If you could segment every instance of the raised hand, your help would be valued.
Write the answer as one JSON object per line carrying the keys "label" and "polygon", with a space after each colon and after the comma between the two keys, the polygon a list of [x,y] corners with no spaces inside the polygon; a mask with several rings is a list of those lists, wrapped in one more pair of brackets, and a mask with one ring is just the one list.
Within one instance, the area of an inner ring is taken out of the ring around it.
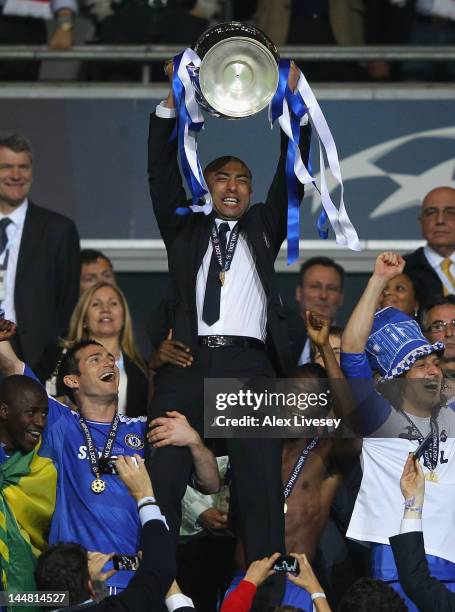
{"label": "raised hand", "polygon": [[6,319],[0,319],[0,342],[9,340],[14,336],[17,327],[16,324]]}
{"label": "raised hand", "polygon": [[288,78],[288,85],[292,92],[294,92],[297,86],[300,76],[301,72],[300,70],[294,62],[295,61],[291,61],[289,73]]}
{"label": "raised hand", "polygon": [[327,317],[313,313],[309,311],[306,311],[306,316],[307,334],[311,341],[320,349],[329,342],[329,335],[331,323],[331,320]]}
{"label": "raised hand", "polygon": [[154,493],[150,478],[144,464],[144,459],[135,453],[134,458],[127,455],[119,455],[115,463],[119,477],[127,488],[131,496],[138,501],[143,498],[149,496],[154,497]]}
{"label": "raised hand", "polygon": [[291,574],[287,575],[289,580],[308,591],[310,593],[317,591],[323,591],[319,583],[305,554],[291,553],[291,556],[297,559],[299,563],[299,574],[295,575]]}
{"label": "raised hand", "polygon": [[170,329],[167,337],[159,346],[152,358],[149,364],[149,369],[155,371],[163,365],[167,363],[184,367],[188,367],[192,365],[193,357],[190,352],[190,350],[184,343],[172,339],[172,329]]}
{"label": "raised hand", "polygon": [[411,452],[406,461],[400,481],[400,485],[401,491],[405,500],[413,498],[423,501],[425,490],[425,477],[419,460],[415,458]]}
{"label": "raised hand", "polygon": [[88,569],[91,581],[99,581],[104,582],[115,574],[117,570],[111,569],[103,573],[102,570],[105,565],[114,555],[114,553],[107,554],[99,552],[91,551],[87,551],[88,565]]}
{"label": "raised hand", "polygon": [[383,252],[377,258],[375,264],[373,276],[387,281],[402,273],[405,266],[405,261],[401,256],[392,252]]}
{"label": "raised hand", "polygon": [[274,573],[272,568],[275,562],[281,554],[277,552],[270,556],[253,562],[249,566],[245,575],[244,580],[248,581],[252,583],[258,587],[270,576]]}
{"label": "raised hand", "polygon": [[201,513],[198,518],[198,521],[203,528],[208,531],[213,532],[218,532],[222,530],[226,530],[227,526],[227,518],[226,514],[221,512],[218,508],[209,508]]}
{"label": "raised hand", "polygon": [[151,421],[149,425],[150,430],[147,434],[147,439],[149,443],[158,448],[170,445],[179,446],[188,446],[202,444],[201,438],[197,432],[188,422],[184,415],[176,411],[168,411],[165,417],[159,417]]}

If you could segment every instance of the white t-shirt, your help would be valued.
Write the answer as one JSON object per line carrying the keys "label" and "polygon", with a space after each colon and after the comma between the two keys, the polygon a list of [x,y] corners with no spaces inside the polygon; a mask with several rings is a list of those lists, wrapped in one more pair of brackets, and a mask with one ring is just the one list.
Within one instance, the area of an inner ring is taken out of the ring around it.
{"label": "white t-shirt", "polygon": [[[363,473],[362,481],[346,537],[360,541],[389,544],[389,537],[399,534],[404,501],[400,488],[400,479],[408,454],[417,448],[419,440],[406,438],[410,435],[410,422],[402,413],[391,406],[389,402],[373,389],[373,382],[369,380],[370,372],[365,355],[352,355],[342,353],[341,360],[344,375],[350,379],[356,378],[363,381],[361,385],[353,385],[352,389],[361,393],[360,412],[364,415],[371,411],[370,423],[377,422],[372,434],[364,438],[361,458]],[[455,562],[455,410],[444,406],[438,411],[439,444],[437,464],[435,470],[438,482],[426,481],[425,500],[422,516],[422,523],[426,553]],[[430,432],[430,417],[408,415],[424,437]],[[430,471],[421,461],[425,474]]]}

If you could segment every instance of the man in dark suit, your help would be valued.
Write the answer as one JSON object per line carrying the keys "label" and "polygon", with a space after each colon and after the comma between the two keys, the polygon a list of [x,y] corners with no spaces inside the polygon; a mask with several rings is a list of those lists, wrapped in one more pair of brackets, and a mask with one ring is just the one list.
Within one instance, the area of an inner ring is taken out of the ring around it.
{"label": "man in dark suit", "polygon": [[[430,575],[428,564],[426,559],[422,529],[422,514],[425,492],[425,477],[419,460],[410,455],[406,462],[401,479],[400,484],[405,501],[405,506],[400,534],[389,538],[398,571],[401,585],[406,593],[422,612],[448,612],[455,611],[455,593],[450,590],[439,580]],[[453,583],[453,574],[447,578]],[[453,567],[452,563],[447,564]],[[443,569],[441,565],[441,573]]]}
{"label": "man in dark suit", "polygon": [[[286,234],[287,214],[287,191],[285,169],[287,139],[283,138],[280,161],[265,203],[250,207],[252,173],[242,160],[231,157],[218,158],[205,169],[205,178],[213,200],[214,214],[175,215],[176,208],[184,205],[186,198],[177,161],[177,143],[169,140],[176,122],[172,88],[167,99],[151,117],[149,140],[149,170],[150,189],[156,217],[167,250],[173,300],[172,328],[174,338],[189,347],[194,358],[190,368],[164,364],[155,378],[155,394],[149,411],[151,419],[172,408],[183,411],[194,426],[201,430],[204,404],[204,378],[273,377],[277,373],[284,376],[292,366],[284,306],[275,286],[274,262]],[[284,549],[283,491],[280,472],[281,448],[279,440],[249,439],[228,439],[228,446],[235,484],[235,490],[247,563]],[[170,522],[171,530],[176,536],[180,523],[180,500],[184,493],[191,471],[190,456],[181,449],[173,447],[152,451],[149,466],[159,502]],[[235,246],[230,269],[220,268],[216,253],[217,246],[223,250],[223,241],[227,252]],[[300,75],[298,69],[292,65],[288,85],[294,89]],[[303,161],[308,157],[308,136],[304,128],[301,137]],[[298,198],[303,197],[303,187],[299,184]],[[271,603],[280,603],[280,592]]]}
{"label": "man in dark suit", "polygon": [[404,257],[406,264],[404,271],[411,278],[422,294],[428,297],[437,294],[447,295],[455,292],[455,189],[451,187],[439,187],[430,191],[425,197],[422,203],[420,222],[423,235],[427,242],[426,247],[421,247]]}
{"label": "man in dark suit", "polygon": [[31,146],[21,134],[11,134],[0,137],[0,301],[6,318],[17,323],[18,327],[15,348],[20,358],[34,366],[39,360],[46,346],[64,336],[71,313],[78,298],[80,269],[78,232],[73,221],[62,215],[32,204],[28,199],[33,177]]}

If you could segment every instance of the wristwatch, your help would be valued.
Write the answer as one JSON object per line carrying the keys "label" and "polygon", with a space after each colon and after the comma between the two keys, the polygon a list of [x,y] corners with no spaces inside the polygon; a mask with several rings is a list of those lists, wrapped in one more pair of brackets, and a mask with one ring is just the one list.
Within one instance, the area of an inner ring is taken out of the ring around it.
{"label": "wristwatch", "polygon": [[63,16],[57,17],[58,28],[63,30],[67,32],[72,30],[73,28],[73,19],[71,15],[65,15]]}

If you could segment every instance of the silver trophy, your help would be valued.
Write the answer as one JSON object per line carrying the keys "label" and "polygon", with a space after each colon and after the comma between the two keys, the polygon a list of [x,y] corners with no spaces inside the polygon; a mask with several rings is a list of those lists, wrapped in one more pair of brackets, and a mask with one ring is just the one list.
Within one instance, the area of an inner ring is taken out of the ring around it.
{"label": "silver trophy", "polygon": [[237,119],[247,117],[260,111],[268,105],[276,92],[279,75],[278,71],[279,53],[273,42],[260,30],[252,25],[236,22],[218,23],[206,30],[199,38],[193,48],[201,60],[198,77],[198,82],[195,86],[197,100],[201,107],[213,115],[229,119]]}

